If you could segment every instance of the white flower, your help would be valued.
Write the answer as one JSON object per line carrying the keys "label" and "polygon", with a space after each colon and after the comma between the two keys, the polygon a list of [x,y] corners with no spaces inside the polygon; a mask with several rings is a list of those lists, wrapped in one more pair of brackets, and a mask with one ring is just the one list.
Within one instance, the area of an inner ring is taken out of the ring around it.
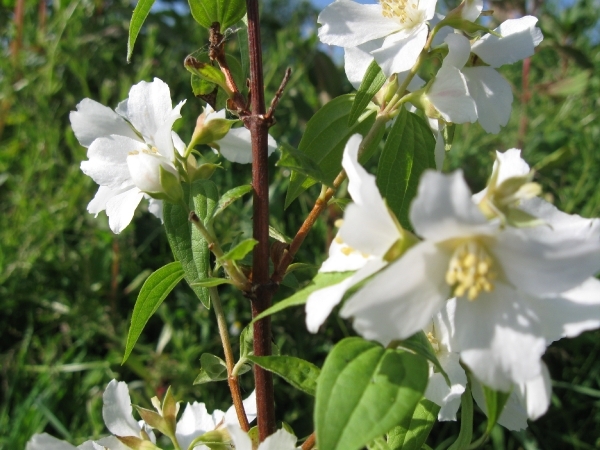
{"label": "white flower", "polygon": [[540,358],[546,348],[547,332],[540,317],[558,312],[543,311],[546,305],[540,299],[559,296],[566,291],[578,287],[600,269],[600,240],[596,234],[574,234],[567,230],[518,229],[501,226],[498,220],[488,221],[475,204],[460,172],[444,175],[434,172],[425,172],[409,214],[415,229],[425,240],[408,250],[403,256],[376,275],[345,304],[341,311],[343,317],[355,316],[354,327],[364,338],[377,340],[386,345],[392,340],[407,338],[422,328],[450,297],[457,297],[455,320],[455,338],[463,360],[483,383],[493,388],[506,391],[514,384],[524,383],[539,375],[542,369]]}
{"label": "white flower", "polygon": [[346,207],[343,224],[331,245],[328,258],[323,264],[319,272],[335,272],[353,271],[357,272],[340,283],[313,292],[309,297],[306,304],[306,322],[308,330],[315,333],[333,309],[342,299],[347,289],[378,271],[388,263],[383,258],[388,251],[402,236],[395,220],[390,213],[376,186],[375,177],[367,172],[358,162],[358,149],[363,136],[353,135],[349,140],[345,148],[342,165],[349,179],[348,190],[354,202]]}
{"label": "white flower", "polygon": [[280,429],[273,434],[269,436],[255,448],[253,447],[251,438],[237,425],[228,425],[227,428],[234,444],[234,448],[237,450],[296,450],[296,445],[297,438],[284,429]]}
{"label": "white flower", "polygon": [[113,436],[107,437],[94,442],[94,441],[89,440],[78,446],[77,447],[65,441],[57,439],[52,436],[45,433],[40,434],[36,434],[27,442],[25,450],[103,450],[107,448],[110,450],[130,450],[130,449]]}
{"label": "white flower", "polygon": [[[71,111],[70,118],[72,127],[81,145],[88,147],[88,160],[81,163],[82,171],[100,185],[98,192],[88,206],[88,211],[96,215],[106,209],[111,230],[119,234],[131,221],[136,208],[145,195],[144,191],[156,193],[159,165],[177,176],[177,172],[172,164],[175,159],[175,142],[178,151],[182,151],[182,142],[172,131],[173,123],[180,117],[180,110],[185,101],[172,108],[169,87],[156,77],[153,82],[140,82],[131,88],[128,99],[120,103],[116,112],[90,99],[84,99],[77,106],[77,111]],[[154,213],[161,212],[161,207],[154,202],[150,210]]]}
{"label": "white flower", "polygon": [[462,393],[466,390],[467,377],[459,362],[459,356],[454,338],[454,317],[456,306],[456,299],[451,299],[440,312],[435,315],[430,325],[424,330],[431,343],[440,364],[448,376],[450,383],[450,387],[441,373],[435,372],[430,364],[430,375],[425,397],[441,407],[438,416],[438,420],[443,421],[456,420],[456,414],[460,406]]}
{"label": "white flower", "polygon": [[[238,128],[232,128],[221,138],[215,141],[210,144],[215,152],[220,154],[225,158],[230,161],[243,164],[252,163],[252,154],[251,135],[249,130],[243,126]],[[213,110],[211,106],[207,105],[204,110],[204,117],[203,126],[207,125],[212,121],[216,119],[224,120],[226,117],[226,111],[223,109],[217,112]],[[277,143],[272,136],[268,135],[268,155],[271,155],[277,147]]]}
{"label": "white flower", "polygon": [[[415,63],[426,42],[428,33],[427,21],[433,18],[435,12],[436,0],[382,0],[376,5],[364,5],[348,0],[340,0],[331,4],[322,11],[317,20],[322,25],[318,32],[320,40],[325,44],[341,46],[347,49],[363,45],[361,50],[371,54],[388,77],[394,73],[400,73],[410,69]],[[376,40],[374,48],[365,45]]]}

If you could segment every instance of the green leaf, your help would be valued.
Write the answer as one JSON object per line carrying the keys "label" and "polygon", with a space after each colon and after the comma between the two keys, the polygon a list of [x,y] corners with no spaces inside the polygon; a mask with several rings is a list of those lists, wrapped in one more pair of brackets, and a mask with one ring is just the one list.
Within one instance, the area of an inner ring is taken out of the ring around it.
{"label": "green leaf", "polygon": [[510,392],[497,391],[482,384],[486,405],[488,421],[485,434],[490,433],[500,417],[507,401],[510,396]]}
{"label": "green leaf", "polygon": [[227,207],[240,198],[246,194],[252,191],[252,185],[242,185],[229,190],[219,199],[216,209],[211,219],[212,220],[218,215],[222,213]]}
{"label": "green leaf", "polygon": [[404,108],[400,108],[400,112],[393,125],[388,136],[379,161],[376,179],[381,194],[386,200],[388,207],[395,213],[403,227],[410,229],[408,214],[411,201],[416,196],[418,184],[422,173],[429,168],[435,168],[434,152],[435,146],[435,139],[429,127],[424,120]]}
{"label": "green leaf", "polygon": [[184,271],[186,280],[206,308],[210,308],[210,299],[208,288],[204,287],[193,286],[191,285],[209,277],[210,269],[210,252],[207,244],[199,232],[188,219],[190,209],[194,210],[200,219],[206,223],[206,217],[212,216],[217,204],[218,192],[215,184],[207,180],[198,180],[191,184],[183,184],[184,200],[189,206],[189,210],[182,205],[164,202],[163,217],[165,227],[170,246],[176,258],[180,261]]}
{"label": "green leaf", "polygon": [[293,306],[297,306],[305,304],[310,294],[315,291],[322,288],[336,284],[351,276],[354,272],[351,271],[347,272],[330,272],[318,273],[308,286],[292,295],[292,296],[278,302],[255,317],[251,323],[253,323],[263,318]]}
{"label": "green leaf", "polygon": [[[227,379],[227,369],[225,361],[214,355],[207,353],[202,354],[200,359],[201,365],[201,369],[199,374],[193,382],[194,385],[217,381],[222,381]],[[250,369],[250,365],[245,365],[239,370],[238,375],[248,372]]]}
{"label": "green leaf", "polygon": [[219,11],[218,16],[218,20],[221,25],[221,33],[224,33],[226,29],[235,24],[245,16],[246,12],[246,4],[245,0],[217,0],[217,6]]}
{"label": "green leaf", "polygon": [[285,143],[281,143],[279,149],[281,152],[281,156],[279,160],[275,165],[279,167],[285,167],[298,173],[304,175],[324,184],[328,184],[328,181],[317,163],[304,153],[297,150],[290,145]]}
{"label": "green leaf", "polygon": [[234,284],[231,279],[217,278],[207,278],[203,280],[193,283],[192,284],[193,287],[215,287],[224,284]]}
{"label": "green leaf", "polygon": [[[365,136],[375,121],[375,111],[367,111],[361,115],[355,124],[348,126],[348,120],[355,96],[350,93],[336,98],[325,105],[308,121],[306,130],[300,142],[298,150],[316,163],[322,171],[326,184],[330,185],[342,169],[341,162],[344,148],[349,138],[354,134],[359,133]],[[305,190],[317,181],[293,170],[290,180],[285,203],[285,209]],[[376,138],[370,148],[376,149],[380,141]],[[364,154],[371,155],[372,149],[366,149]]]}
{"label": "green leaf", "polygon": [[373,60],[367,69],[367,70],[356,94],[348,120],[348,125],[352,125],[357,121],[359,117],[373,98],[385,83],[386,78],[381,69],[375,60]]}
{"label": "green leaf", "polygon": [[127,360],[144,327],[150,318],[162,303],[166,297],[185,275],[180,262],[176,261],[165,266],[157,270],[148,277],[141,289],[135,304],[128,333],[125,352],[123,357],[122,364]]}
{"label": "green leaf", "polygon": [[252,238],[249,238],[239,243],[222,256],[218,261],[223,261],[232,260],[234,261],[243,259],[254,247],[258,242],[258,241]]}
{"label": "green leaf", "polygon": [[253,326],[248,324],[242,331],[240,335],[240,359],[245,358],[253,352]]}
{"label": "green leaf", "polygon": [[310,395],[314,396],[317,388],[317,380],[319,376],[320,370],[317,366],[309,362],[299,358],[291,356],[247,356],[248,359],[261,367],[274,373],[280,376],[294,387]]}
{"label": "green leaf", "polygon": [[465,390],[461,398],[461,407],[460,430],[459,435],[456,440],[447,450],[461,450],[467,448],[472,441],[473,429],[473,400],[471,392],[470,383],[468,383]]}
{"label": "green leaf", "polygon": [[410,337],[397,343],[399,346],[412,351],[430,361],[443,376],[449,386],[452,385],[447,374],[439,362],[429,340],[423,331],[419,331]]}
{"label": "green leaf", "polygon": [[391,450],[420,450],[427,439],[432,428],[436,421],[440,406],[424,398],[417,404],[412,416],[407,416],[400,425],[393,428],[388,434],[388,445]]}
{"label": "green leaf", "polygon": [[139,0],[133,12],[129,27],[129,34],[127,48],[127,61],[130,62],[135,42],[143,24],[145,21],[153,5],[155,0]]}
{"label": "green leaf", "polygon": [[213,22],[218,22],[219,20],[217,1],[215,0],[188,0],[192,16],[198,23],[207,29],[211,27]]}
{"label": "green leaf", "polygon": [[187,56],[184,62],[184,66],[189,72],[207,82],[220,86],[223,90],[229,94],[232,94],[226,81],[225,76],[221,70],[210,63],[200,61],[191,56]]}
{"label": "green leaf", "polygon": [[288,244],[292,242],[292,239],[272,226],[269,226],[269,236],[272,238],[284,243],[288,243]]}
{"label": "green leaf", "polygon": [[386,349],[375,343],[352,337],[340,341],[329,354],[322,369],[317,388],[315,411],[315,421],[318,449],[323,450],[357,450],[378,437],[386,433],[399,423],[412,415],[425,390],[428,378],[428,365],[425,359],[411,353],[400,350]]}
{"label": "green leaf", "polygon": [[191,85],[194,96],[208,95],[212,93],[215,89],[217,85],[202,78],[195,74],[191,74]]}

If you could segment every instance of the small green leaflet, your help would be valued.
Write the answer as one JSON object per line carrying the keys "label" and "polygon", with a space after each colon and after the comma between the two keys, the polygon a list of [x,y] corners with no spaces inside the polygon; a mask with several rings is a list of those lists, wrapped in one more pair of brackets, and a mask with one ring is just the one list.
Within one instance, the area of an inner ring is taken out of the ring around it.
{"label": "small green leaflet", "polygon": [[217,278],[207,278],[205,279],[197,282],[191,283],[192,288],[193,287],[215,287],[224,284],[234,284],[231,279]]}
{"label": "small green leaflet", "polygon": [[247,356],[248,359],[263,368],[277,374],[297,389],[305,392],[310,395],[314,396],[316,391],[317,381],[320,371],[318,367],[308,361],[292,356]]}
{"label": "small green leaflet", "polygon": [[328,355],[318,380],[314,419],[319,450],[358,450],[368,443],[388,432],[399,423],[412,415],[426,388],[428,377],[428,364],[424,358],[402,350],[386,349],[375,343],[356,337],[341,340]]}
{"label": "small green leaflet", "polygon": [[459,435],[456,440],[447,450],[460,450],[468,448],[472,440],[473,428],[473,399],[469,382],[461,398],[461,407],[460,430]]}
{"label": "small green leaflet", "polygon": [[275,165],[279,167],[284,167],[311,178],[326,185],[331,182],[329,182],[317,163],[310,157],[304,153],[297,150],[290,145],[282,142],[279,147],[281,154],[279,161]]}
{"label": "small green leaflet", "polygon": [[129,27],[129,34],[127,48],[127,61],[130,62],[135,42],[143,24],[145,21],[153,5],[155,0],[139,0],[133,12]]}
{"label": "small green leaflet", "polygon": [[437,417],[440,407],[427,399],[423,398],[417,405],[412,415],[406,417],[399,426],[393,428],[388,434],[387,444],[390,450],[420,450],[427,439],[433,426],[437,422]]}
{"label": "small green leaflet", "polygon": [[215,217],[223,212],[227,207],[240,198],[246,194],[252,191],[252,185],[243,185],[234,188],[228,191],[220,197],[216,209],[214,213],[210,219],[212,221]]}
{"label": "small green leaflet", "polygon": [[[201,365],[201,369],[199,374],[193,382],[194,385],[207,383],[209,382],[226,380],[228,376],[227,373],[227,369],[225,361],[213,354],[205,353],[202,354],[200,359]],[[247,365],[244,365],[238,373],[240,375],[247,372],[251,368]]]}
{"label": "small green leaflet", "polygon": [[[369,131],[375,120],[375,111],[367,111],[362,114],[354,125],[348,126],[348,120],[355,96],[350,94],[337,97],[321,108],[309,121],[305,132],[298,147],[298,151],[304,154],[317,164],[323,174],[326,184],[330,185],[342,169],[341,162],[344,148],[349,138],[354,134],[358,133],[364,135]],[[317,182],[313,179],[293,170],[285,202],[285,209],[305,190]],[[376,148],[380,139],[375,139],[371,147]],[[366,154],[372,153],[370,149],[365,149]]]}
{"label": "small green leaflet", "polygon": [[250,238],[240,242],[231,249],[221,257],[217,260],[220,262],[229,260],[234,261],[240,260],[244,258],[254,247],[258,242],[258,241],[252,238]]}
{"label": "small green leaflet", "polygon": [[486,405],[488,421],[486,429],[486,434],[490,433],[500,417],[511,393],[507,392],[497,391],[482,384]]}
{"label": "small green leaflet", "polygon": [[375,60],[373,60],[367,69],[360,86],[356,94],[348,120],[348,125],[351,126],[357,121],[359,117],[373,98],[385,83],[386,78],[381,69]]}
{"label": "small green leaflet", "polygon": [[293,306],[297,306],[305,304],[310,294],[315,291],[322,288],[336,284],[351,276],[354,272],[350,271],[348,272],[330,272],[318,273],[308,286],[302,289],[286,299],[280,301],[261,313],[255,317],[251,323],[253,323],[263,318]]}
{"label": "small green leaflet", "polygon": [[400,108],[400,112],[391,128],[379,161],[376,178],[381,195],[385,198],[388,206],[395,214],[404,228],[411,229],[408,214],[410,205],[417,192],[419,181],[422,174],[428,168],[435,168],[434,152],[435,148],[435,139],[429,127],[424,120],[404,108]]}
{"label": "small green leaflet", "polygon": [[176,261],[165,266],[159,269],[150,275],[143,285],[141,289],[135,304],[128,333],[125,352],[123,357],[122,364],[127,360],[134,346],[148,321],[171,291],[181,280],[185,276],[180,262]]}

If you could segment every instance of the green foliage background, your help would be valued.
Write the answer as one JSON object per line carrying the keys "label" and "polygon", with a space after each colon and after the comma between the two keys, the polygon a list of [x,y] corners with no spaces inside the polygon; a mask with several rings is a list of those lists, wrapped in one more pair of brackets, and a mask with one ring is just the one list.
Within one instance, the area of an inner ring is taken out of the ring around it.
{"label": "green foliage background", "polygon": [[[150,321],[127,363],[120,366],[131,311],[141,284],[150,272],[173,260],[160,222],[144,211],[122,235],[111,234],[104,213],[95,220],[85,209],[97,186],[78,169],[86,153],[70,130],[68,114],[84,96],[114,107],[136,82],[159,77],[169,84],[174,102],[187,99],[179,130],[185,141],[203,104],[193,97],[182,61],[190,52],[201,57],[208,37],[185,13],[187,5],[163,3],[164,8],[151,13],[138,39],[131,64],[125,63],[128,21],[133,7],[127,2],[92,0],[53,0],[45,20],[37,4],[26,0],[21,45],[17,52],[9,50],[19,39],[13,13],[14,2],[6,0],[0,12],[0,83],[0,397],[0,449],[22,449],[32,434],[44,431],[77,444],[106,433],[101,415],[102,389],[114,377],[128,381],[134,403],[150,408],[149,399],[173,385],[177,399],[206,402],[209,410],[229,407],[228,392],[224,382],[193,386],[202,353],[222,354],[212,313],[203,308],[183,283],[172,293]],[[567,8],[552,2],[539,6],[538,14],[545,38],[532,62],[503,68],[515,91],[511,123],[498,135],[487,135],[477,124],[458,127],[453,148],[446,163],[448,171],[461,166],[474,190],[483,187],[496,151],[520,146],[550,198],[562,209],[589,217],[599,216],[600,143],[600,54],[598,43],[599,10],[593,0],[579,0]],[[297,146],[306,122],[323,103],[351,90],[338,63],[341,55],[319,46],[315,34],[316,12],[308,2],[274,0],[263,2],[263,34],[265,46],[265,78],[270,99],[288,65],[294,74],[279,108],[273,136],[280,141]],[[600,332],[591,332],[553,345],[544,357],[555,383],[551,410],[524,433],[508,433],[497,426],[486,448],[503,449],[600,449]],[[314,336],[305,331],[303,308],[295,308],[274,317],[274,338],[282,353],[305,358],[320,366],[334,343],[353,332],[349,324],[332,315],[323,333]],[[272,156],[272,225],[289,236],[295,232],[319,192],[313,188],[300,196],[284,214],[283,207],[289,172],[275,167]],[[277,418],[291,424],[300,437],[312,432],[312,398],[276,379]],[[335,231],[333,223],[343,213],[333,206],[315,226],[297,260],[318,266]],[[224,240],[250,236],[249,220],[252,206],[245,200],[229,208],[215,229]],[[250,321],[247,300],[225,288],[223,297],[233,332]],[[213,179],[222,191],[250,181],[249,167],[226,164],[228,171],[218,171]],[[442,423],[436,426],[427,444],[441,449],[459,431],[456,423]],[[499,15],[524,6],[518,2],[496,3]],[[315,271],[299,272],[291,286],[308,281]],[[236,54],[238,34],[233,32],[228,41],[229,52]],[[245,392],[252,391],[251,375],[242,377]],[[291,295],[294,290],[283,287],[277,299]]]}

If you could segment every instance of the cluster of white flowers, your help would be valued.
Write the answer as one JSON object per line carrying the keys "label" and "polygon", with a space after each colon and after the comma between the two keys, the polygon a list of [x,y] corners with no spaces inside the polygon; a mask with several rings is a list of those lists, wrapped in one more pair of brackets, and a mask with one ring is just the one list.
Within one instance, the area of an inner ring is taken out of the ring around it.
{"label": "cluster of white flowers", "polygon": [[593,277],[600,269],[600,221],[563,213],[536,195],[540,187],[531,182],[529,167],[516,149],[498,153],[490,183],[484,191],[472,196],[460,170],[448,175],[433,171],[424,173],[410,211],[410,219],[421,242],[399,226],[378,191],[373,177],[358,164],[357,157],[360,136],[354,136],[346,146],[343,163],[349,178],[349,191],[355,203],[347,206],[342,225],[321,271],[358,271],[341,283],[312,293],[306,305],[308,329],[315,332],[349,288],[370,277],[345,303],[340,312],[341,317],[353,318],[354,329],[364,337],[387,345],[425,329],[438,348],[440,361],[450,377],[451,387],[437,374],[433,375],[427,397],[444,406],[439,419],[453,419],[467,379],[458,361],[467,366],[475,379],[493,389],[512,392],[514,403],[523,407],[526,413],[519,421],[515,413],[503,422],[514,428],[524,428],[526,417],[535,418],[544,413],[550,400],[548,374],[541,357],[550,343],[563,337],[573,337],[586,330],[600,327],[600,281]]}
{"label": "cluster of white flowers", "polygon": [[[109,220],[109,226],[114,233],[120,233],[131,221],[135,211],[144,196],[150,199],[149,211],[162,219],[162,198],[174,198],[165,182],[165,177],[172,177],[173,184],[179,183],[183,174],[187,172],[188,178],[196,168],[196,159],[182,140],[172,129],[175,121],[181,117],[180,111],[185,101],[172,108],[169,86],[156,77],[153,82],[140,82],[131,88],[128,98],[120,103],[115,111],[90,99],[83,99],[70,116],[72,128],[81,145],[88,148],[88,161],[81,162],[81,170],[100,186],[95,197],[88,205],[88,211],[96,215],[105,210]],[[192,140],[205,129],[218,128],[217,132],[206,132],[214,139],[204,142],[220,152],[225,158],[238,163],[251,163],[251,147],[250,132],[245,128],[231,128],[233,121],[225,120],[225,109],[215,113],[208,105],[198,122],[202,129],[197,128]],[[269,155],[275,150],[277,143],[269,135]]]}
{"label": "cluster of white flowers", "polygon": [[[132,437],[147,442],[156,443],[156,438],[151,427],[142,420],[136,421],[132,414],[132,406],[128,388],[126,383],[113,380],[108,385],[103,395],[103,408],[102,413],[105,424],[112,435],[95,441],[89,440],[76,447],[69,443],[55,438],[45,433],[34,435],[27,444],[26,450],[128,450],[131,448],[120,441],[117,437],[124,438]],[[175,437],[180,448],[184,450],[208,450],[208,447],[199,442],[193,442],[198,438],[214,430],[223,430],[227,437],[230,433],[231,439],[225,439],[223,444],[230,448],[230,442],[234,443],[236,449],[252,448],[244,447],[246,435],[238,428],[236,412],[232,406],[227,412],[216,410],[212,413],[208,413],[204,403],[188,403],[176,426]],[[253,392],[248,398],[243,401],[248,421],[252,422],[256,417],[256,399]],[[295,447],[267,447],[263,450],[286,449],[291,449]],[[146,448],[159,448],[157,447],[142,447]],[[234,430],[228,432],[224,430]]]}
{"label": "cluster of white flowers", "polygon": [[[422,107],[428,116],[446,123],[461,123],[478,121],[488,133],[499,133],[500,127],[506,125],[510,117],[513,96],[510,85],[495,69],[503,65],[513,63],[533,55],[535,48],[543,39],[540,29],[536,27],[537,19],[531,16],[508,20],[490,33],[470,40],[452,27],[467,28],[479,18],[483,5],[483,0],[466,1],[446,17],[435,13],[437,0],[380,0],[378,4],[360,4],[350,0],[338,0],[324,9],[319,16],[319,37],[323,43],[343,47],[345,52],[345,69],[350,82],[358,88],[369,65],[374,59],[387,77],[396,74],[401,81],[415,65],[424,48],[432,30],[437,33],[432,41],[433,49],[447,54],[436,76],[413,99],[415,106]],[[424,82],[417,75],[408,86],[408,91],[415,91],[423,86]]]}

